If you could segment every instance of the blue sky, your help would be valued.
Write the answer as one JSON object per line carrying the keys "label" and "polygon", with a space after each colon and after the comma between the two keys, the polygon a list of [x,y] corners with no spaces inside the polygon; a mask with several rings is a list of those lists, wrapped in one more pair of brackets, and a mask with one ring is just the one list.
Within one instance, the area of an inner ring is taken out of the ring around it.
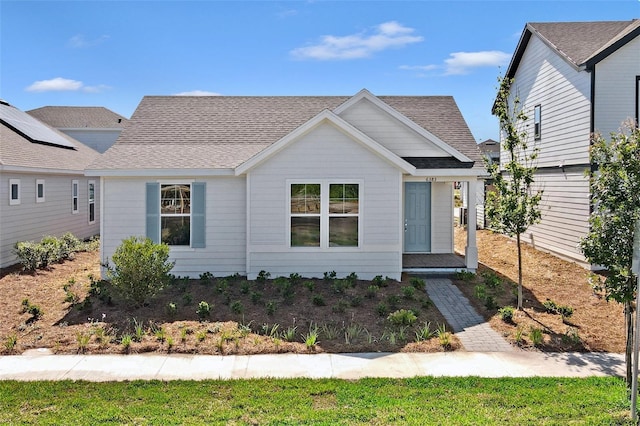
{"label": "blue sky", "polygon": [[504,73],[526,22],[628,20],[640,17],[639,0],[575,1],[238,1],[0,1],[0,97],[24,111],[47,105],[104,106],[129,118],[143,96],[197,93],[231,95],[352,95],[365,88],[377,95],[453,95],[477,141],[498,137],[497,123],[490,113],[499,74]]}

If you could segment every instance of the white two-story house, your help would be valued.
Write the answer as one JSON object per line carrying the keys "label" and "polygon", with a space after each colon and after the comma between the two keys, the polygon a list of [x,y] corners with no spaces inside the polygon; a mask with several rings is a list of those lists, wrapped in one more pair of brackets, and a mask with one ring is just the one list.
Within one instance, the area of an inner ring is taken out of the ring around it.
{"label": "white two-story house", "polygon": [[[526,125],[529,146],[536,146],[539,150],[535,180],[538,187],[544,190],[541,206],[542,221],[528,230],[524,239],[537,248],[580,262],[585,260],[577,245],[589,230],[588,220],[591,209],[588,173],[592,167],[589,154],[591,135],[597,131],[605,137],[620,130],[624,121],[634,119],[637,126],[640,100],[640,19],[627,21],[532,23],[526,25],[505,76],[514,79],[509,95],[519,98],[528,118]],[[503,151],[502,162],[508,160]]]}

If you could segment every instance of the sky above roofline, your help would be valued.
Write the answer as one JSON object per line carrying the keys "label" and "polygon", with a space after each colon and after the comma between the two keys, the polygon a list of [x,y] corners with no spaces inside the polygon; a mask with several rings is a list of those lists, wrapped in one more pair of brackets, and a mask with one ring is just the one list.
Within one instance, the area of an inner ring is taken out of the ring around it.
{"label": "sky above roofline", "polygon": [[640,2],[635,0],[593,1],[289,1],[132,1],[22,1],[0,0],[0,97],[24,111],[48,105],[103,106],[129,118],[144,95],[353,95],[365,87],[375,95],[453,95],[476,140],[498,139],[498,125],[491,113],[498,77],[505,71],[526,22],[625,20],[640,17]]}

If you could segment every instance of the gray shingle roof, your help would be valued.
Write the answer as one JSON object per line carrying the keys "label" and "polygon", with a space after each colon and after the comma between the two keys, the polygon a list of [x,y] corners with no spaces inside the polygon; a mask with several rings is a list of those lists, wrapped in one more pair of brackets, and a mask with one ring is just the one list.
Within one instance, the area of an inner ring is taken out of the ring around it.
{"label": "gray shingle roof", "polygon": [[[201,97],[162,96],[146,96],[141,102],[115,144],[95,161],[89,168],[98,170],[137,169],[163,169],[234,168],[291,132],[324,110],[332,110],[348,100],[350,96],[296,96],[254,97],[221,96]],[[473,160],[481,167],[482,159],[472,136],[453,98],[448,96],[380,96],[379,99],[386,103]]]}
{"label": "gray shingle roof", "polygon": [[39,108],[27,111],[26,112],[39,120],[59,129],[68,128],[94,128],[115,129],[122,128],[128,120],[124,117],[104,107],[57,106],[46,106]]}
{"label": "gray shingle roof", "polygon": [[49,126],[53,131],[73,144],[76,149],[71,149],[31,142],[29,139],[0,122],[0,166],[76,171],[80,173],[100,154],[80,142]]}
{"label": "gray shingle roof", "polygon": [[522,36],[506,74],[509,77],[513,77],[530,38],[532,34],[536,34],[560,55],[577,67],[582,66],[606,53],[610,49],[614,50],[635,37],[640,33],[640,20],[635,19],[628,21],[565,22],[530,23],[526,25]]}
{"label": "gray shingle roof", "polygon": [[488,154],[489,153],[499,153],[500,151],[500,144],[496,141],[492,139],[488,139],[478,144],[478,147],[482,153]]}

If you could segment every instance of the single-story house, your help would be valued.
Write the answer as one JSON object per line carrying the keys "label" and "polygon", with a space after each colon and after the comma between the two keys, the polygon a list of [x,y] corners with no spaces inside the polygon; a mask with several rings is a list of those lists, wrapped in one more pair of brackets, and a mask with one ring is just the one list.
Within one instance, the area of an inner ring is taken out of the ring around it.
{"label": "single-story house", "polygon": [[69,231],[79,238],[89,238],[99,233],[100,219],[100,195],[98,179],[85,177],[84,169],[97,157],[99,153],[3,101],[0,101],[0,269],[18,262],[14,252],[15,243],[21,241],[38,241],[47,235],[61,236]]}
{"label": "single-story house", "polygon": [[[170,245],[175,275],[195,277],[206,271],[218,276],[240,273],[254,279],[261,270],[277,277],[294,273],[309,277],[322,277],[324,272],[335,271],[340,277],[355,271],[364,280],[379,275],[399,279],[411,256],[454,256],[453,203],[453,181],[467,181],[471,199],[486,172],[477,146],[452,96],[375,96],[365,89],[353,96],[206,97],[148,96],[143,98],[117,142],[86,169],[87,176],[100,178],[102,197],[101,257],[107,263],[122,240],[131,236],[144,236]],[[474,270],[478,267],[475,228],[469,231],[466,256],[457,267]]]}
{"label": "single-story house", "polygon": [[88,106],[47,106],[34,109],[26,112],[37,119],[55,128],[101,153],[105,152],[110,146],[114,144],[128,120],[123,116],[104,107]]}

